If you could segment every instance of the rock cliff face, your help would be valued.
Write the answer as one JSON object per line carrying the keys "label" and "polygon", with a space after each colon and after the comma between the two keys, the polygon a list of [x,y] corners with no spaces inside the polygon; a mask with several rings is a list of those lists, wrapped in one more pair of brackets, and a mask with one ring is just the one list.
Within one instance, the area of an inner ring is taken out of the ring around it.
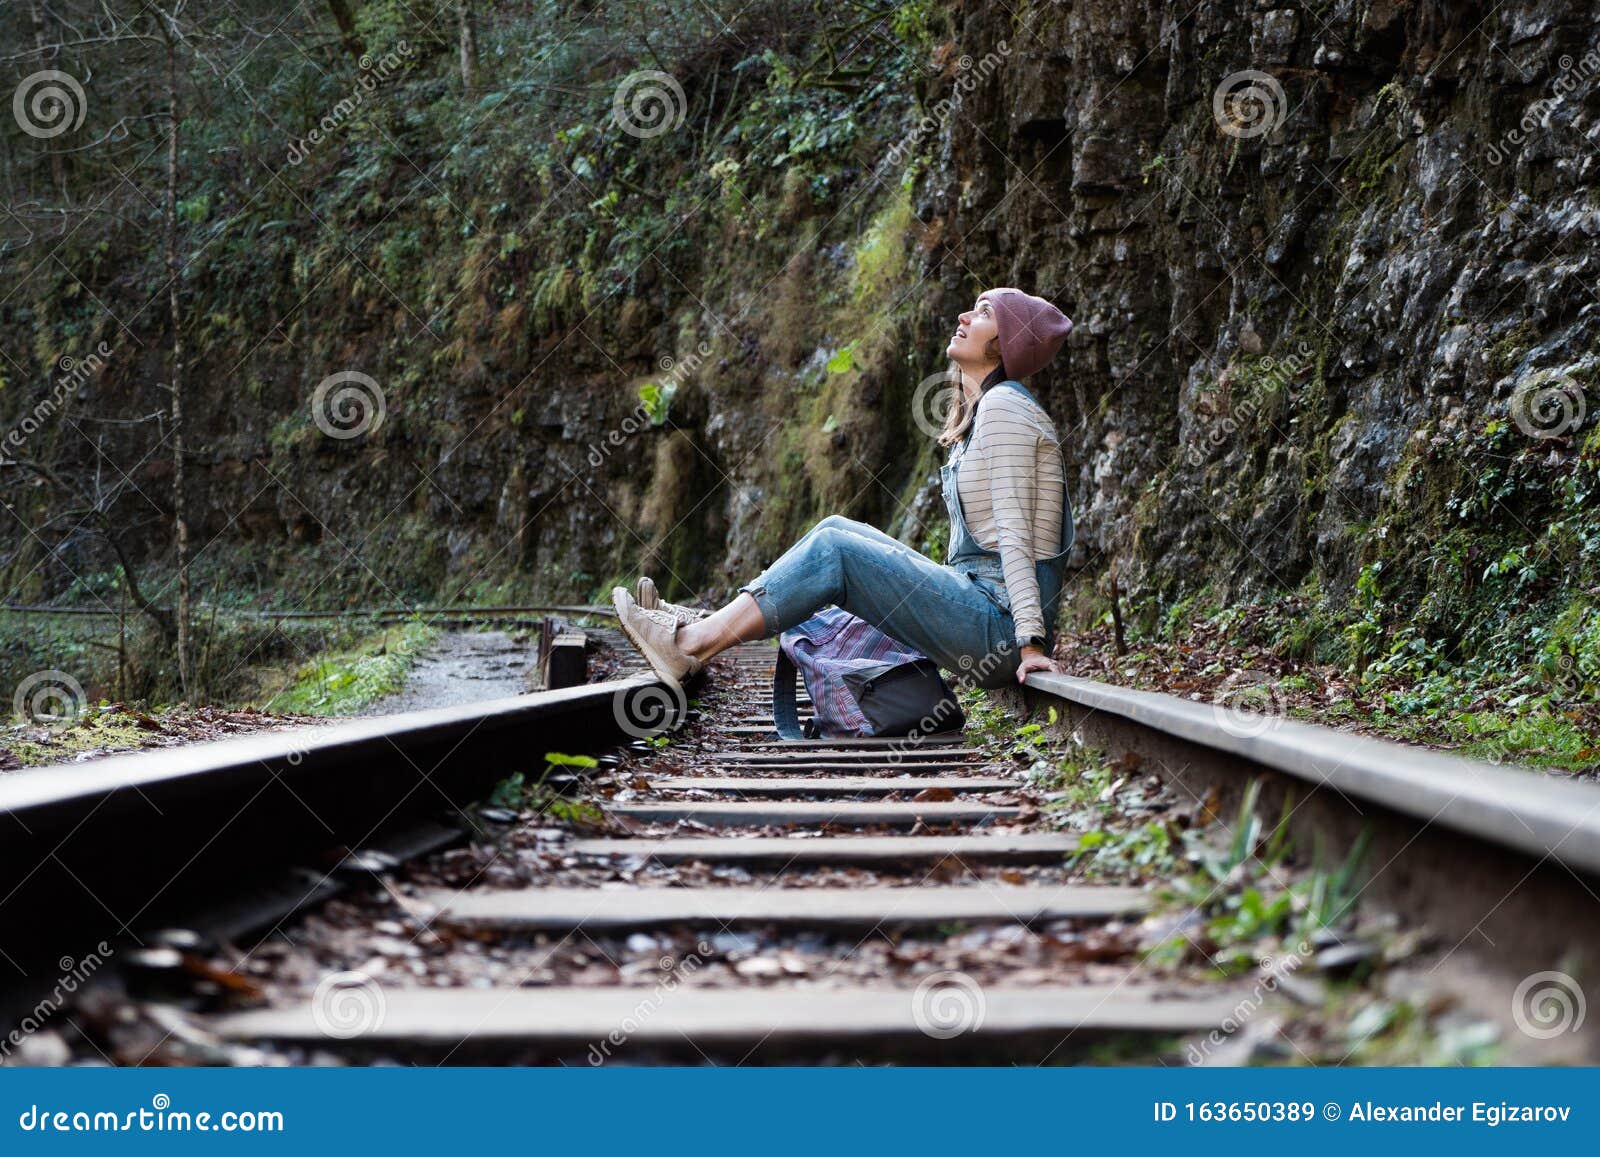
{"label": "rock cliff face", "polygon": [[[636,189],[672,227],[625,277],[596,286],[586,263],[628,231],[586,242],[539,233],[542,206],[597,197],[606,177],[569,152],[566,172],[515,175],[509,188],[458,188],[417,234],[399,193],[419,183],[398,163],[390,217],[352,201],[351,242],[313,260],[304,248],[327,240],[295,202],[241,174],[216,204],[260,217],[246,271],[210,256],[190,276],[195,306],[259,282],[261,299],[234,322],[212,315],[195,339],[200,542],[326,566],[368,597],[493,587],[581,598],[645,565],[671,593],[738,586],[819,515],[839,510],[940,550],[932,444],[913,416],[957,314],[983,286],[1009,283],[1052,297],[1077,322],[1066,350],[1033,385],[1057,420],[1076,482],[1080,612],[1093,604],[1093,581],[1114,559],[1138,605],[1156,615],[1204,587],[1223,600],[1299,588],[1347,605],[1407,607],[1405,617],[1458,643],[1471,626],[1596,583],[1594,407],[1600,15],[1568,4],[1319,3],[967,3],[908,81],[870,98],[848,155],[805,152],[794,129],[782,157],[757,163],[753,125],[704,153],[710,202]],[[353,368],[385,387],[384,424],[353,440],[323,436],[305,412],[312,385]],[[88,410],[127,415],[158,407],[162,341],[157,334],[79,393]],[[742,115],[729,61],[698,77],[692,98],[711,92],[704,129]],[[80,271],[107,302],[148,296]],[[147,461],[136,474],[160,508],[162,480]],[[10,313],[7,328],[42,326],[39,313]]]}
{"label": "rock cliff face", "polygon": [[[1428,596],[1482,574],[1494,534],[1541,551],[1550,519],[1580,513],[1556,497],[1567,486],[1593,487],[1594,459],[1574,456],[1595,420],[1575,421],[1593,398],[1597,297],[1597,14],[1585,6],[1376,3],[1306,5],[1073,3],[1011,16],[1001,4],[969,7],[961,46],[967,53],[1004,52],[1007,64],[962,101],[942,159],[918,186],[918,216],[939,222],[951,250],[940,276],[952,290],[972,276],[1038,287],[1077,319],[1067,357],[1049,371],[1044,389],[1076,462],[1079,518],[1090,567],[1110,556],[1127,560],[1139,587],[1176,593],[1210,580],[1223,595],[1313,583],[1348,597],[1363,566],[1389,559]],[[1449,539],[1468,525],[1488,536],[1454,554]],[[1590,583],[1595,556],[1580,546]]]}

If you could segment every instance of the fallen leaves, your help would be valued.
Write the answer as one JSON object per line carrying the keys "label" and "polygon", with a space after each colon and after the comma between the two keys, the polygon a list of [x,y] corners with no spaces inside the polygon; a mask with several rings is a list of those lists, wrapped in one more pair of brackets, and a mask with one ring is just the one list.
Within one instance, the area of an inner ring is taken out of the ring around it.
{"label": "fallen leaves", "polygon": [[0,729],[0,772],[27,766],[46,766],[79,762],[140,750],[171,747],[269,730],[326,723],[326,719],[304,715],[264,713],[253,708],[181,707],[154,712],[120,702],[89,708],[68,724],[26,724]]}

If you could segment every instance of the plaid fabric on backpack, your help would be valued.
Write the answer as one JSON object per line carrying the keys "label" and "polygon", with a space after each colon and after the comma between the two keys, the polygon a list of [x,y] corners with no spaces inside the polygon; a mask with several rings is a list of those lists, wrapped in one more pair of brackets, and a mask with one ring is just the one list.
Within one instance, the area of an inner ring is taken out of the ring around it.
{"label": "plaid fabric on backpack", "polygon": [[[899,736],[959,730],[966,722],[957,701],[931,659],[840,608],[829,607],[780,635],[773,696],[775,728],[783,739]],[[795,684],[797,674],[803,677],[815,714],[802,731],[796,709]]]}

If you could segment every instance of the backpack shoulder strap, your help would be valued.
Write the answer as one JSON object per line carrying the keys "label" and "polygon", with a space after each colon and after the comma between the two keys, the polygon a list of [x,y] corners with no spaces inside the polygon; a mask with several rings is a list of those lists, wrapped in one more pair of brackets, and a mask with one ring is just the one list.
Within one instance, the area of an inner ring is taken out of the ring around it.
{"label": "backpack shoulder strap", "polygon": [[799,740],[805,737],[799,722],[796,699],[797,668],[780,644],[776,658],[772,698],[775,730],[783,740]]}

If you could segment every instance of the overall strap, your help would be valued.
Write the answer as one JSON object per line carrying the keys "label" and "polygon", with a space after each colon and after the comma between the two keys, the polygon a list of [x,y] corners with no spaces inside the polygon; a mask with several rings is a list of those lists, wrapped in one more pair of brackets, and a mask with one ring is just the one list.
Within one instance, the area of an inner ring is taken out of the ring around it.
{"label": "overall strap", "polygon": [[1032,392],[1020,382],[1013,379],[1004,379],[990,387],[987,393],[1002,386],[1009,386],[1018,390],[1042,408],[1042,404]]}
{"label": "overall strap", "polygon": [[775,730],[783,740],[799,740],[805,737],[798,719],[795,686],[798,674],[797,668],[780,644],[776,660],[773,687],[773,713]]}

